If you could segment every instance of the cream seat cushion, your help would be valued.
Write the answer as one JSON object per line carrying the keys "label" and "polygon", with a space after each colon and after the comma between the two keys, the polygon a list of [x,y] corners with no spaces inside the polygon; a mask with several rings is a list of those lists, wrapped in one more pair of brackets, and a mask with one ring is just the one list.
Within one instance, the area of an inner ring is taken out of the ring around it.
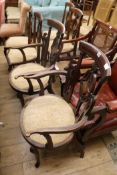
{"label": "cream seat cushion", "polygon": [[[5,46],[10,47],[18,47],[28,45],[28,37],[26,36],[14,36],[16,37],[11,37],[5,42]],[[9,50],[8,56],[10,64],[21,63],[22,63],[23,59],[23,56],[20,50],[16,49],[10,49],[10,52]],[[28,61],[35,60],[37,57],[37,52],[36,48],[30,47],[28,48],[23,49],[26,57],[27,62]]]}
{"label": "cream seat cushion", "polygon": [[[62,52],[67,52],[68,50],[68,52],[75,47],[74,46],[72,43],[66,43],[68,44],[64,44],[63,47]],[[54,40],[50,40],[49,48],[49,52],[51,52],[51,48],[53,41]]]}
{"label": "cream seat cushion", "polygon": [[[23,62],[23,55],[20,50],[16,49],[10,49],[9,53],[8,51],[8,56],[10,64],[21,63]],[[36,59],[37,57],[37,52],[36,48],[30,47],[31,48],[27,48],[23,49],[26,57],[26,61],[32,61]]]}
{"label": "cream seat cushion", "polygon": [[[33,72],[42,71],[46,69],[42,66],[38,64],[34,63],[28,63],[26,64],[25,64],[18,66],[14,69],[13,70],[10,75],[10,80],[9,78],[10,83],[13,88],[22,92],[28,92],[29,88],[29,84],[28,84],[27,80],[22,77],[20,77],[16,79],[17,76],[23,74]],[[36,82],[38,81],[33,79],[31,80],[33,87],[33,91],[35,92],[40,90],[40,87],[38,82]],[[48,84],[49,77],[47,76],[43,78],[42,77],[42,81],[45,88]]]}
{"label": "cream seat cushion", "polygon": [[10,47],[18,47],[23,46],[28,44],[28,37],[26,36],[12,36],[14,37],[10,37],[6,40],[5,45],[5,46]]}
{"label": "cream seat cushion", "polygon": [[7,21],[12,23],[17,22],[18,24],[20,17],[20,8],[16,7],[7,7],[6,10],[7,17]]}
{"label": "cream seat cushion", "polygon": [[64,69],[69,67],[69,65],[70,61],[65,60],[67,61],[62,61],[56,62],[56,67],[60,70],[64,70]]}
{"label": "cream seat cushion", "polygon": [[[60,97],[53,95],[48,94],[48,95],[38,97],[33,99],[23,111],[22,116],[22,120],[24,129],[28,134],[30,131],[34,131],[43,128],[50,128],[55,127],[53,128],[60,127],[66,127],[74,124],[75,123],[75,119],[73,111],[69,104],[63,99]],[[65,134],[51,134],[51,137],[54,145],[56,144],[60,144],[67,139],[71,139],[73,137],[73,133],[69,133]],[[45,144],[47,143],[45,138],[39,134],[35,134],[31,136],[31,138],[32,140],[38,142],[36,143]]]}

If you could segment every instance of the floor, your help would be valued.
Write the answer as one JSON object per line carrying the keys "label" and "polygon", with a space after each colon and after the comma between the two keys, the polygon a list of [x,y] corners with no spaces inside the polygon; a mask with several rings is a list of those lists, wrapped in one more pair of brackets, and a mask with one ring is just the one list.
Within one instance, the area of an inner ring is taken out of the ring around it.
{"label": "floor", "polygon": [[57,174],[66,175],[117,175],[117,132],[114,132],[113,137],[112,135],[108,135],[102,138],[98,138],[91,140],[87,143],[85,153],[85,157],[82,159],[79,158],[79,154],[76,143],[73,142],[69,145],[64,148],[57,150],[48,152],[46,151],[41,151],[41,165],[39,169],[34,168],[35,158],[29,151],[29,146],[22,137],[19,126],[19,120],[21,109],[22,109],[18,99],[17,100],[16,95],[9,85],[8,81],[8,77],[7,64],[5,58],[3,54],[3,49],[4,48],[0,47],[0,121],[3,121],[6,127],[0,128],[0,175],[36,175],[40,174],[45,175],[59,175]]}

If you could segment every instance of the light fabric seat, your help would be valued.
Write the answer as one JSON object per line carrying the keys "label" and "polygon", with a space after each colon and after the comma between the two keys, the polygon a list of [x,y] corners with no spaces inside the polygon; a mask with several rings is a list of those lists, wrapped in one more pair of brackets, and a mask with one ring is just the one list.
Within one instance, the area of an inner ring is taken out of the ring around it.
{"label": "light fabric seat", "polygon": [[[19,47],[23,46],[28,45],[28,37],[26,36],[14,36],[16,37],[11,37],[6,41],[5,46],[8,47]],[[10,64],[21,63],[23,62],[23,56],[20,50],[18,49],[10,49],[7,55],[9,59],[9,62]],[[23,49],[26,57],[26,61],[32,61],[36,59],[37,57],[37,52],[36,48],[32,47],[28,48]]]}
{"label": "light fabric seat", "polygon": [[[60,97],[53,95],[48,94],[48,95],[38,97],[34,99],[30,102],[26,108],[24,108],[22,115],[22,121],[25,132],[29,133],[29,132],[44,128],[62,127],[66,127],[75,123],[75,119],[73,111],[69,104],[64,100]],[[68,133],[66,134],[50,134],[54,145],[57,144],[59,144],[67,139],[71,139],[73,137],[73,133]],[[31,136],[31,139],[36,142],[42,144],[46,144],[46,139],[42,136],[38,134],[35,134]]]}
{"label": "light fabric seat", "polygon": [[65,70],[63,69],[68,68],[70,61],[66,60],[67,61],[62,61],[56,62],[56,65],[59,70]]}
{"label": "light fabric seat", "polygon": [[18,47],[26,45],[28,45],[28,37],[26,36],[12,36],[14,37],[10,37],[6,40],[5,45],[7,47]]}
{"label": "light fabric seat", "polygon": [[[10,49],[9,53],[8,54],[10,64],[14,64],[17,63],[15,64],[19,63],[18,64],[23,62],[23,56],[20,50],[16,49]],[[24,52],[26,57],[26,61],[29,62],[27,61],[32,61],[36,59],[37,57],[37,49],[32,47],[28,48],[23,49]]]}
{"label": "light fabric seat", "polygon": [[20,8],[18,7],[8,7],[6,8],[7,22],[10,23],[18,23],[20,18]]}
{"label": "light fabric seat", "polygon": [[[33,72],[42,71],[46,69],[42,66],[38,64],[34,63],[26,63],[28,64],[24,64],[19,66],[14,69],[13,70],[10,75],[10,80],[9,80],[12,87],[22,92],[28,92],[29,88],[29,84],[28,84],[27,80],[22,77],[15,78],[19,75],[32,72],[35,73]],[[31,80],[33,87],[33,91],[35,92],[40,90],[40,87],[38,82],[36,81],[38,80],[33,80],[35,79]],[[44,87],[47,87],[49,78],[47,75],[46,77],[42,78],[42,80]]]}

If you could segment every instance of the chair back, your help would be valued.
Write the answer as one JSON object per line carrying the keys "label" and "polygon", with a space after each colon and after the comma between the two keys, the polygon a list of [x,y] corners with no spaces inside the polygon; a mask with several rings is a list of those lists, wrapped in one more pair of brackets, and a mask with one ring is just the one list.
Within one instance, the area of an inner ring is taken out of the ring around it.
{"label": "chair back", "polygon": [[33,16],[32,12],[28,14],[31,14],[28,16],[30,16],[29,20],[30,18],[29,23],[29,43],[32,42],[33,43],[37,43],[35,42],[40,43],[41,42],[42,36],[42,22],[43,18],[41,13],[39,12],[34,12],[34,18],[31,16]]}
{"label": "chair back", "polygon": [[107,0],[109,1],[105,0],[99,0],[96,10],[94,15],[94,19],[98,20],[96,19],[103,21],[103,22],[107,22],[109,18],[110,13],[113,5],[115,1],[116,0]]}
{"label": "chair back", "polygon": [[[102,86],[105,81],[107,81],[111,74],[111,69],[110,64],[105,54],[100,50],[93,45],[87,42],[83,41],[81,41],[79,47],[81,53],[80,54],[80,58],[79,58],[77,63],[73,61],[70,66],[68,71],[68,75],[66,79],[66,82],[63,88],[63,95],[66,100],[71,102],[76,108],[76,115],[78,115],[81,117],[84,111],[88,113],[91,112],[92,109],[95,104],[95,102],[96,96]],[[80,70],[82,62],[82,61],[84,58],[84,53],[91,57],[92,58],[94,62],[92,65],[91,69],[86,71],[83,75],[80,74]],[[74,100],[76,100],[74,97],[74,93],[77,94],[77,101]]]}
{"label": "chair back", "polygon": [[47,23],[49,27],[48,33],[44,33],[42,38],[43,40],[43,51],[42,49],[43,57],[43,63],[44,65],[47,64],[47,58],[48,50],[50,42],[50,38],[52,30],[53,29],[57,30],[56,31],[56,35],[55,38],[54,38],[52,43],[51,48],[50,54],[48,60],[49,58],[50,64],[50,65],[55,64],[59,56],[59,54],[61,51],[61,45],[65,30],[65,27],[64,26],[60,21],[52,19],[48,19],[47,22]]}
{"label": "chair back", "polygon": [[25,31],[26,22],[27,18],[27,14],[30,10],[31,12],[31,6],[24,2],[22,2],[21,5],[21,11],[19,25],[20,29],[18,29],[22,32],[20,33],[24,33]]}
{"label": "chair back", "polygon": [[83,14],[83,13],[80,9],[72,7],[67,15],[65,25],[66,33],[65,31],[66,35],[64,38],[67,39],[73,39],[79,37],[80,31],[80,27],[82,22]]}
{"label": "chair back", "polygon": [[71,7],[74,7],[74,4],[71,2],[66,2],[65,5],[64,13],[63,14],[62,23],[65,24],[67,15],[69,15],[69,14]]}
{"label": "chair back", "polygon": [[100,49],[105,53],[106,53],[113,48],[117,40],[117,29],[115,28],[114,28],[108,24],[102,22],[98,20],[97,20],[91,32],[90,31],[90,35],[88,39],[88,42],[92,43],[94,45]]}

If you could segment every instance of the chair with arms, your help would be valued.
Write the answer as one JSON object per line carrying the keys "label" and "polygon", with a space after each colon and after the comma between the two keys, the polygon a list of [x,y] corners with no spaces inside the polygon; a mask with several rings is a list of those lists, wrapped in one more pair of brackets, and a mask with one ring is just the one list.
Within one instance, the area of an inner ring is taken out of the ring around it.
{"label": "chair with arms", "polygon": [[[29,62],[40,62],[40,46],[42,46],[42,15],[38,12],[36,13],[35,11],[34,16],[34,23],[32,20],[32,14],[30,11],[29,16],[29,27],[28,36],[16,36],[10,37],[6,40],[4,48],[4,51],[5,55],[8,65],[9,68],[8,69],[9,71],[15,66]],[[38,53],[37,51],[38,49]]]}
{"label": "chair with arms", "polygon": [[30,6],[27,4],[23,2],[21,5],[21,10],[20,19],[18,24],[14,23],[3,23],[0,27],[0,38],[4,39],[9,37],[12,36],[19,35],[23,35],[25,31],[26,20],[27,18],[27,13],[31,10],[31,6]]}
{"label": "chair with arms", "polygon": [[[65,30],[64,25],[60,22],[56,20],[50,19],[48,19],[48,24],[49,28],[48,33],[44,33],[42,37],[41,52],[40,51],[41,57],[40,62],[38,63],[28,63],[20,65],[13,69],[10,74],[9,78],[9,82],[12,88],[17,92],[17,96],[20,100],[23,107],[24,103],[24,95],[26,95],[41,94],[40,87],[41,89],[42,84],[39,83],[41,82],[37,80],[28,81],[24,78],[19,75],[23,73],[26,74],[30,72],[44,71],[45,69],[45,67],[43,66],[47,60],[47,56],[49,44],[51,34],[51,30],[54,28],[56,29],[57,33],[55,39],[53,40],[53,44],[52,44],[50,57],[54,59],[55,56],[59,54],[58,53],[60,49],[61,43]],[[44,88],[48,90],[49,92],[51,89],[51,88],[48,83],[49,79],[49,77],[45,77],[44,79],[43,77]],[[48,69],[52,69],[54,68],[54,64],[53,67],[48,68]],[[25,56],[25,52],[21,52],[23,56],[23,53]],[[20,49],[21,51],[21,48]]]}
{"label": "chair with arms", "polygon": [[[92,118],[89,116],[92,110],[95,103],[95,97],[101,87],[105,81],[107,81],[111,74],[111,70],[110,65],[106,56],[98,49],[94,46],[90,44],[85,42],[81,42],[80,45],[81,56],[79,60],[76,64],[71,64],[68,71],[53,70],[35,73],[24,75],[22,74],[23,77],[29,80],[34,79],[40,80],[42,83],[41,78],[46,76],[61,75],[66,77],[64,84],[62,86],[62,98],[55,95],[48,94],[44,95],[44,85],[42,88],[43,95],[39,97],[33,99],[22,111],[20,119],[20,123],[21,131],[25,139],[31,146],[30,151],[36,155],[37,161],[35,165],[38,168],[40,164],[38,149],[46,149],[50,150],[64,145],[69,143],[79,130],[87,125],[92,122]],[[82,60],[82,52],[84,52],[93,58],[94,62],[90,71],[87,72],[84,76],[80,76],[80,68]],[[81,91],[80,94],[81,95],[74,111],[74,113],[72,107],[68,104],[71,100],[73,89],[76,82],[79,82],[79,86]],[[83,149],[83,145],[78,142],[78,143],[80,149],[81,157],[84,155]],[[84,87],[84,82],[86,86]]]}
{"label": "chair with arms", "polygon": [[[107,54],[109,61],[112,62],[115,55],[115,50],[113,53],[113,48],[115,47],[117,40],[117,29],[113,27],[108,24],[104,23],[101,21],[97,20],[92,29],[87,35],[79,37],[79,38],[68,40],[63,40],[62,43],[66,44],[70,42],[70,43],[74,43],[76,41],[80,41],[84,40],[94,45],[100,49],[106,54]],[[91,57],[89,58],[85,55],[83,56],[87,58],[88,59],[84,59],[82,63],[82,68],[89,68],[92,63],[92,61]],[[58,59],[58,67],[60,67],[60,68],[63,66],[59,66],[62,64],[61,58],[60,60]],[[64,68],[65,66],[66,68],[69,63],[70,62],[66,61],[63,67]],[[76,59],[78,59],[77,55],[76,57]],[[78,55],[79,53],[76,54]],[[71,58],[72,60],[72,55]]]}

